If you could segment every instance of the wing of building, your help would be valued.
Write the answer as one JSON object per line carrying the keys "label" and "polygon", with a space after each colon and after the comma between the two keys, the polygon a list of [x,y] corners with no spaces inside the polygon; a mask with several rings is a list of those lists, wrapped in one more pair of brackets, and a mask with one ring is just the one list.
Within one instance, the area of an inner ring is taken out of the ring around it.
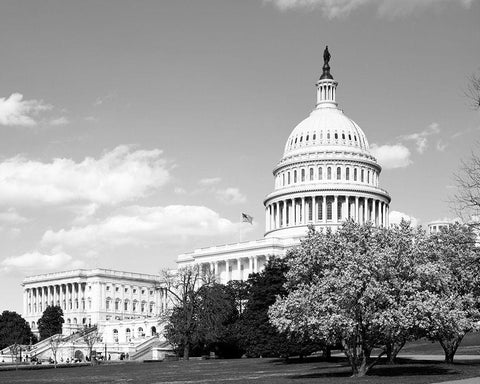
{"label": "wing of building", "polygon": [[318,230],[329,228],[335,229],[345,220],[349,218],[361,223],[371,222],[376,226],[388,226],[389,203],[391,199],[387,191],[379,187],[381,168],[369,149],[368,141],[362,129],[339,108],[336,99],[337,83],[330,72],[328,47],[324,55],[325,60],[322,74],[316,84],[316,104],[311,114],[297,125],[287,139],[282,157],[273,170],[274,182],[274,191],[264,198],[265,214],[265,234],[263,239],[242,243],[231,244],[199,249],[179,256],[177,261],[179,268],[194,263],[201,264],[219,276],[220,282],[226,282],[232,279],[246,279],[250,273],[259,271],[269,257],[281,257],[306,234],[308,226],[312,225]]}

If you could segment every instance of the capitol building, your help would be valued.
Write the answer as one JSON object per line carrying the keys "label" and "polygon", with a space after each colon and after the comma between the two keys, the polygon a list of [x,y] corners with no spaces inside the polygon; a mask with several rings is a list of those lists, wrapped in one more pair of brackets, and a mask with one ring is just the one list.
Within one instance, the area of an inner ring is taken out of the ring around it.
{"label": "capitol building", "polygon": [[[337,83],[330,71],[328,47],[324,53],[323,71],[316,84],[316,102],[313,111],[293,129],[286,141],[282,158],[273,168],[274,190],[264,198],[265,214],[265,237],[258,240],[203,248],[179,255],[177,261],[178,268],[194,265],[199,265],[215,274],[220,282],[225,283],[231,280],[246,280],[250,273],[261,271],[269,258],[285,256],[290,247],[297,245],[312,224],[317,230],[334,229],[349,218],[359,223],[371,222],[376,227],[388,227],[390,195],[380,187],[381,167],[370,151],[367,138],[362,129],[339,108],[337,101]],[[64,311],[65,325],[64,332],[68,334],[83,326],[97,324],[103,329],[104,339],[117,345],[117,351],[130,350],[135,339],[144,347],[149,345],[144,339],[164,337],[160,332],[163,316],[169,307],[168,292],[160,276],[105,270],[75,270],[27,277],[24,281],[24,304],[23,315],[35,332],[38,321],[47,305],[60,305]]]}

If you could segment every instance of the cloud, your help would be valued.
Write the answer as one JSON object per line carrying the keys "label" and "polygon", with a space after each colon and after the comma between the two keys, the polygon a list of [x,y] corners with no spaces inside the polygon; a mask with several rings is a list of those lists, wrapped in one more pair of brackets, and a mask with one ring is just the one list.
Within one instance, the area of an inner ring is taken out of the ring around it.
{"label": "cloud", "polygon": [[143,197],[152,191],[161,187],[170,180],[170,174],[165,161],[161,156],[163,151],[157,149],[132,151],[129,146],[119,146],[97,159],[88,156],[80,162],[64,158],[57,158],[49,162],[42,162],[28,159],[18,156],[0,162],[0,205],[27,205],[31,206],[46,205],[55,205],[79,203],[93,203],[107,205],[113,205]]}
{"label": "cloud", "polygon": [[123,208],[115,215],[85,226],[75,226],[69,229],[62,229],[58,231],[47,230],[44,234],[40,243],[44,246],[54,246],[97,249],[99,247],[109,247],[113,246],[157,244],[189,237],[215,237],[221,235],[231,235],[237,233],[241,223],[235,223],[225,218],[220,217],[218,213],[204,206],[171,205],[164,207],[155,206],[149,207],[135,205]]}
{"label": "cloud", "polygon": [[417,153],[423,154],[426,149],[428,145],[428,137],[434,135],[438,134],[440,132],[439,123],[431,123],[428,128],[420,132],[415,133],[407,135],[400,136],[399,139],[407,141],[413,141],[416,147]]}
{"label": "cloud", "polygon": [[400,223],[402,218],[407,221],[410,221],[412,226],[417,226],[418,224],[418,219],[412,216],[402,212],[396,211],[390,211],[389,217],[389,221],[390,225],[394,224],[398,224]]}
{"label": "cloud", "polygon": [[1,212],[0,213],[0,222],[13,225],[16,225],[25,223],[29,221],[28,219],[22,216],[13,208],[9,208],[7,211]]}
{"label": "cloud", "polygon": [[0,262],[0,271],[5,272],[18,271],[26,274],[30,273],[49,272],[62,268],[72,268],[70,269],[80,268],[84,265],[83,261],[75,260],[68,254],[62,252],[50,254],[46,254],[36,251],[35,251],[21,255],[8,257]]}
{"label": "cloud", "polygon": [[107,101],[114,99],[117,95],[113,92],[109,92],[109,93],[103,96],[101,96],[97,97],[93,105],[96,107],[97,107],[103,104]]}
{"label": "cloud", "polygon": [[370,149],[372,153],[377,159],[381,166],[385,169],[389,169],[402,168],[406,167],[412,163],[410,156],[411,154],[409,149],[402,144],[388,145],[380,145],[372,144]]}
{"label": "cloud", "polygon": [[204,178],[200,180],[199,180],[198,184],[202,186],[210,186],[215,185],[221,182],[221,178],[219,177],[213,177],[211,178]]}
{"label": "cloud", "polygon": [[[339,18],[348,16],[351,12],[361,7],[368,6],[376,7],[377,13],[380,17],[395,17],[415,13],[419,10],[431,7],[439,7],[453,1],[451,0],[264,0],[265,3],[273,3],[276,7],[282,11],[286,11],[296,9],[304,9],[308,10],[317,9],[321,11],[324,16],[330,19]],[[455,0],[455,2],[468,9],[474,0]]]}
{"label": "cloud", "polygon": [[436,148],[437,150],[442,152],[447,148],[448,144],[442,142],[442,140],[438,140],[436,146]]}
{"label": "cloud", "polygon": [[54,126],[61,126],[66,125],[70,123],[69,119],[63,116],[61,117],[55,118],[50,120],[49,123],[49,125]]}
{"label": "cloud", "polygon": [[216,195],[219,200],[224,203],[229,204],[238,204],[245,203],[246,201],[246,196],[242,194],[238,188],[232,187],[228,187],[228,188],[216,190]]}
{"label": "cloud", "polygon": [[23,100],[23,95],[19,93],[13,93],[7,98],[0,98],[0,125],[9,126],[16,126],[31,127],[37,125],[35,118],[40,112],[52,110],[53,106],[45,103],[43,101],[34,99],[30,100]]}

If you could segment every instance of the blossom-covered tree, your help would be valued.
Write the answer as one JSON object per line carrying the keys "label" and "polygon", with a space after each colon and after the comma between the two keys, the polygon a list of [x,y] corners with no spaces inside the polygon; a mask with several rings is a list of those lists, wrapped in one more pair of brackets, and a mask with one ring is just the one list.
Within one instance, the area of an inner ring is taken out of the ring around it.
{"label": "blossom-covered tree", "polygon": [[379,357],[388,351],[386,345],[389,345],[392,353],[404,344],[414,327],[413,316],[413,297],[417,283],[415,278],[412,246],[415,233],[406,222],[396,229],[395,233],[377,229],[368,224],[363,226],[347,220],[337,231],[316,232],[311,228],[308,235],[301,245],[290,252],[286,288],[289,294],[284,297],[278,297],[276,302],[270,309],[270,320],[281,331],[305,335],[315,340],[329,344],[336,344],[340,342],[352,368],[353,376],[363,376],[379,360],[370,358],[373,348],[383,349]]}
{"label": "blossom-covered tree", "polygon": [[418,249],[423,259],[418,265],[418,270],[422,285],[420,290],[417,294],[417,301],[422,304],[418,307],[418,316],[420,327],[428,338],[439,342],[444,350],[446,362],[453,363],[455,353],[460,343],[467,332],[478,330],[480,326],[480,251],[475,245],[475,237],[471,227],[457,223],[448,228],[444,228],[438,233],[430,235]]}

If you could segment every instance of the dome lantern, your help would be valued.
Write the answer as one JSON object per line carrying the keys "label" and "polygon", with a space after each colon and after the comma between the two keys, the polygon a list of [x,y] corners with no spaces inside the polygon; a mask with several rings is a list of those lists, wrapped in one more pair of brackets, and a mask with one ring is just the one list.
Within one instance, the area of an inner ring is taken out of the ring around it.
{"label": "dome lantern", "polygon": [[330,61],[331,56],[328,50],[328,46],[326,46],[323,56],[324,58],[323,72],[320,78],[316,84],[317,88],[317,99],[316,108],[327,106],[337,106],[336,99],[336,88],[338,84],[333,78],[330,72],[329,59]]}

